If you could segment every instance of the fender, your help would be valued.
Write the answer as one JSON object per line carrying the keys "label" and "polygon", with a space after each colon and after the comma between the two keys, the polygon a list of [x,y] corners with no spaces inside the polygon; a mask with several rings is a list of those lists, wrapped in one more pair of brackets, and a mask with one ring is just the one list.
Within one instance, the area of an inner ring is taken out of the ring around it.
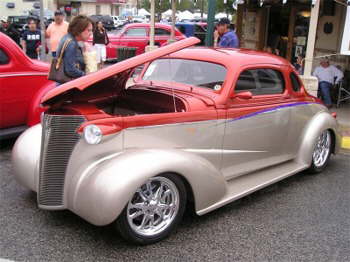
{"label": "fender", "polygon": [[338,125],[336,119],[331,116],[328,112],[322,111],[324,112],[317,113],[309,122],[305,128],[303,132],[297,157],[297,162],[305,165],[310,166],[312,161],[312,154],[318,137],[321,133],[320,132],[328,129],[332,130],[335,136],[334,147],[334,153],[338,152],[340,148],[341,138],[338,129]]}
{"label": "fender", "polygon": [[[196,155],[180,150],[147,149],[142,151],[127,151],[118,153],[106,158],[101,162],[96,162],[88,167],[81,174],[75,185],[71,185],[69,190],[75,192],[69,192],[67,204],[69,209],[89,222],[95,225],[107,225],[114,221],[122,211],[128,202],[139,187],[147,181],[147,179],[161,173],[174,172],[184,177],[188,182],[192,188],[195,201],[195,206],[196,210],[201,210],[215,203],[225,195],[226,191],[226,183],[221,173],[208,161]],[[192,166],[196,166],[195,173]]]}
{"label": "fender", "polygon": [[37,91],[35,95],[33,97],[30,104],[28,109],[27,120],[27,126],[32,126],[37,124],[40,123],[40,117],[41,113],[45,111],[45,108],[41,106],[41,99],[47,92],[56,87],[56,83],[54,82],[49,82]]}

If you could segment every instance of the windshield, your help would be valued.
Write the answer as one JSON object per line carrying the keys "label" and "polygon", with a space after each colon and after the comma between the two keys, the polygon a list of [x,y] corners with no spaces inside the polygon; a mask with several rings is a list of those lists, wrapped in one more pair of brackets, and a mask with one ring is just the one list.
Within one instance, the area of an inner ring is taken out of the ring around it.
{"label": "windshield", "polygon": [[191,85],[204,87],[216,90],[220,90],[225,79],[227,70],[224,66],[213,63],[194,60],[178,59],[159,59],[152,62],[147,69],[143,77],[143,80],[160,81],[173,82],[177,82],[186,84]]}

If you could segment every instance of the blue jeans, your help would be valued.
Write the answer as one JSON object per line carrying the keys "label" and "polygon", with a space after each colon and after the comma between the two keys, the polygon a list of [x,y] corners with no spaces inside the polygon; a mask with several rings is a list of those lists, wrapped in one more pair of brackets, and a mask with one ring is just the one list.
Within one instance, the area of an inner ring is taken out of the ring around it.
{"label": "blue jeans", "polygon": [[56,56],[56,51],[53,51],[52,53],[52,57],[55,58]]}
{"label": "blue jeans", "polygon": [[319,83],[318,94],[318,96],[319,98],[321,94],[322,101],[326,104],[324,105],[330,106],[332,105],[331,94],[331,89],[333,85],[332,84],[328,82],[323,81]]}

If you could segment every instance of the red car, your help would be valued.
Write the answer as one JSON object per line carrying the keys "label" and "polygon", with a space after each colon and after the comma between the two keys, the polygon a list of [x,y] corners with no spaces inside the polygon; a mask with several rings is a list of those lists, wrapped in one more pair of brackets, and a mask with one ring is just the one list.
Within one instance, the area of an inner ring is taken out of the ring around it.
{"label": "red car", "polygon": [[[107,59],[117,59],[117,47],[137,47],[136,56],[145,52],[145,48],[149,43],[150,28],[150,24],[142,23],[131,23],[124,26],[122,30],[116,34],[110,34],[108,35],[110,42],[107,47]],[[166,24],[156,23],[155,26],[155,45],[162,46],[167,43],[170,38],[171,30],[171,25]],[[178,29],[175,29],[175,38],[177,41],[186,38]]]}
{"label": "red car", "polygon": [[40,107],[40,99],[47,91],[55,87],[55,84],[47,79],[49,68],[48,64],[37,60],[33,60],[28,57],[13,40],[4,34],[0,32],[0,139],[2,139],[17,135],[23,131],[29,126],[36,124],[40,121],[40,115],[42,111]]}

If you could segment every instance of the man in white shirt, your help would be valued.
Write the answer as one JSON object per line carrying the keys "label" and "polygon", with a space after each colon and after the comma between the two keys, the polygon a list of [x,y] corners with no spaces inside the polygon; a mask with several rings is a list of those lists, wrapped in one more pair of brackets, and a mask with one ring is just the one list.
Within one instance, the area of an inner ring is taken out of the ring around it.
{"label": "man in white shirt", "polygon": [[319,82],[318,92],[318,96],[321,97],[326,106],[329,108],[332,106],[331,93],[330,91],[334,84],[336,84],[340,81],[341,81],[344,75],[343,74],[339,69],[332,65],[330,65],[329,61],[326,57],[320,61],[320,66],[316,67],[313,73],[313,76],[317,77]]}

